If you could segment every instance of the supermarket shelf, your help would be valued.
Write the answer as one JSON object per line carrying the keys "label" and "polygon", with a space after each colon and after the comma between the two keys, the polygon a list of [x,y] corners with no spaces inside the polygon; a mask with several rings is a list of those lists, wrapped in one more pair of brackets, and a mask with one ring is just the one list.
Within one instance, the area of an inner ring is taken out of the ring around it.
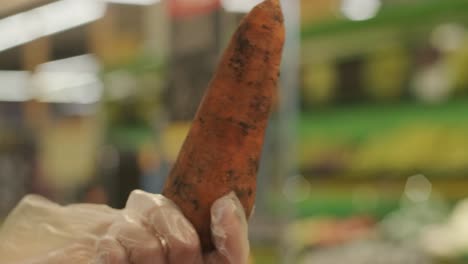
{"label": "supermarket shelf", "polygon": [[[399,207],[404,196],[406,180],[402,179],[355,179],[335,178],[333,179],[309,179],[310,186],[308,188],[306,198],[300,201],[295,203],[296,215],[298,218],[318,216],[347,217],[358,214],[370,215],[380,218]],[[442,197],[450,206],[457,201],[468,197],[468,179],[457,178],[459,179],[441,179],[431,180],[433,194],[438,197]]]}
{"label": "supermarket shelf", "polygon": [[[342,192],[349,192],[353,190],[353,188],[365,186],[380,190],[384,193],[399,195],[403,192],[406,182],[405,178],[370,179],[347,178],[341,178],[309,180],[309,181],[314,189],[323,189],[334,190]],[[441,179],[428,179],[431,181],[434,190],[443,194],[446,198],[453,199],[468,198],[468,178],[464,177],[453,177],[455,178]]]}

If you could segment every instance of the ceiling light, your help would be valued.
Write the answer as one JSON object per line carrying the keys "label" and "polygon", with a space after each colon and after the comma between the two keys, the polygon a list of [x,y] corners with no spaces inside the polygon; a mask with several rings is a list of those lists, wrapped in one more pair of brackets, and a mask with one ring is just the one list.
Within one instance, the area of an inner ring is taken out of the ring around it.
{"label": "ceiling light", "polygon": [[98,102],[102,96],[103,86],[99,78],[96,74],[89,73],[67,72],[43,72],[37,74],[34,79],[34,83],[37,90],[36,98],[41,101],[45,102],[62,103],[73,103],[88,104]]}
{"label": "ceiling light", "polygon": [[0,71],[0,82],[3,88],[0,89],[0,101],[18,102],[25,101],[29,100],[31,96],[29,92],[30,84],[30,74],[25,71]]}
{"label": "ceiling light", "polygon": [[85,24],[96,20],[103,16],[105,11],[106,5],[104,2],[95,0],[62,0],[39,7],[0,20],[0,51],[8,49],[16,46],[21,45],[41,37],[53,34]]}
{"label": "ceiling light", "polygon": [[86,72],[97,73],[101,70],[101,66],[97,58],[93,55],[89,54],[84,55],[76,56],[58,60],[47,62],[40,65],[37,68],[38,71],[43,72],[47,71],[48,72]]}
{"label": "ceiling light", "polygon": [[247,13],[252,9],[258,4],[264,1],[262,0],[221,0],[222,7],[227,11],[229,12],[238,13]]}
{"label": "ceiling light", "polygon": [[92,55],[86,55],[78,56],[60,60],[45,63],[38,66],[35,74],[33,80],[36,89],[35,97],[44,102],[65,103],[73,103],[86,104],[98,102],[102,96],[103,90],[103,85],[98,75],[100,70],[100,65],[97,59]]}

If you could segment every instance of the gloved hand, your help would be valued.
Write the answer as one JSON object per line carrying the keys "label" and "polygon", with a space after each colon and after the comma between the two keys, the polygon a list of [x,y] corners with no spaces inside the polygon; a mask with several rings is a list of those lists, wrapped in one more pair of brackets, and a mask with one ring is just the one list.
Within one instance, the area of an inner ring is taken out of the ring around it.
{"label": "gloved hand", "polygon": [[173,202],[161,195],[155,195],[135,190],[129,197],[125,209],[118,210],[102,205],[80,204],[63,207],[37,196],[26,196],[7,219],[0,231],[0,264],[60,264],[64,263],[79,264],[144,264],[155,263],[168,264],[172,263],[193,264],[203,263],[238,264],[247,263],[249,248],[246,217],[241,205],[236,196],[232,193],[221,198],[214,203],[211,210],[212,233],[216,251],[202,256],[197,233]]}

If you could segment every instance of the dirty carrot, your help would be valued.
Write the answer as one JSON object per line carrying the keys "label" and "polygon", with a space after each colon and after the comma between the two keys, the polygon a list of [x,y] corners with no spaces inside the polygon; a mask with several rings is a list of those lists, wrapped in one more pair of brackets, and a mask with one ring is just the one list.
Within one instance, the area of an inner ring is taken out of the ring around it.
{"label": "dirty carrot", "polygon": [[196,114],[189,132],[176,161],[166,181],[163,194],[175,202],[194,226],[199,235],[202,248],[204,252],[210,251],[214,248],[211,240],[210,217],[210,208],[215,200],[232,191],[237,194],[248,216],[250,215],[255,200],[256,188],[256,177],[266,129],[273,102],[277,94],[277,83],[285,35],[282,11],[278,0],[266,0],[254,8],[241,22],[223,55]]}

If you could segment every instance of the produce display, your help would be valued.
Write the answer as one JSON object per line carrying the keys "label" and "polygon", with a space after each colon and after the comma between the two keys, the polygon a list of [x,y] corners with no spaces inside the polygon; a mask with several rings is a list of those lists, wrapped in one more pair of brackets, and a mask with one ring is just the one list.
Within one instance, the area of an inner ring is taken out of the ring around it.
{"label": "produce display", "polygon": [[465,135],[468,131],[468,122],[463,121],[468,113],[468,87],[464,77],[459,73],[467,61],[465,48],[445,53],[433,47],[427,48],[428,43],[411,48],[398,44],[391,44],[376,51],[357,55],[351,59],[347,58],[319,63],[306,64],[303,80],[302,99],[302,109],[298,131],[300,144],[299,154],[301,171],[307,176],[314,177],[344,176],[353,178],[406,177],[416,173],[423,173],[432,178],[456,178],[465,177],[464,172],[468,166],[468,142]]}
{"label": "produce display", "polygon": [[461,99],[448,102],[444,104],[431,106],[415,103],[400,103],[396,105],[374,105],[368,104],[356,106],[342,107],[314,113],[304,113],[301,120],[300,129],[301,148],[300,159],[302,171],[307,175],[340,175],[353,178],[374,178],[380,176],[400,178],[410,176],[415,173],[423,173],[428,176],[440,178],[457,178],[467,176],[462,173],[468,166],[468,142],[465,136],[468,132],[468,123],[462,122],[463,118],[468,114],[467,100]]}
{"label": "produce display", "polygon": [[376,14],[368,19],[356,21],[340,17],[302,25],[302,76],[300,106],[297,130],[299,177],[303,179],[298,189],[300,200],[293,200],[296,218],[290,225],[285,237],[297,257],[293,263],[390,263],[441,264],[467,263],[466,223],[468,206],[465,199],[467,195],[468,141],[466,136],[468,132],[468,84],[466,74],[468,38],[468,20],[460,12],[468,3],[464,0],[445,2],[432,1],[426,2],[390,3],[384,2]]}

